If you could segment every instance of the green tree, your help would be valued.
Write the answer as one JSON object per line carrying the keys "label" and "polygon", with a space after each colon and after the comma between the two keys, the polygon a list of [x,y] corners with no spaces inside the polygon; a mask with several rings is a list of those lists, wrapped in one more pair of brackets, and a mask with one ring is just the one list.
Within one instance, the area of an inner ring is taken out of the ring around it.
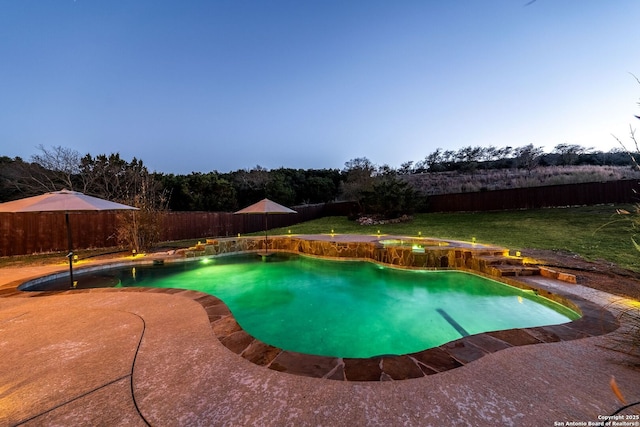
{"label": "green tree", "polygon": [[359,200],[364,192],[371,190],[374,182],[373,178],[376,167],[370,160],[365,157],[353,159],[345,163],[345,167],[342,172],[344,179],[341,191],[341,196],[343,200]]}
{"label": "green tree", "polygon": [[560,160],[559,164],[564,166],[569,165],[573,165],[577,163],[580,156],[587,153],[589,150],[579,145],[575,144],[562,143],[555,146],[553,152],[560,156]]}
{"label": "green tree", "polygon": [[297,203],[324,203],[336,200],[339,195],[342,178],[340,171],[336,169],[317,169],[315,170],[309,170],[305,171],[305,179],[303,185],[297,189]]}
{"label": "green tree", "polygon": [[[133,201],[141,191],[151,191],[162,192],[155,178],[150,174],[143,162],[135,157],[129,162],[120,157],[120,153],[112,153],[108,155],[102,153],[94,157],[88,154],[80,159],[79,168],[79,177],[82,183],[83,192],[110,200],[127,201]],[[148,190],[143,190],[143,186],[147,186]]]}
{"label": "green tree", "polygon": [[420,163],[421,169],[425,169],[430,172],[440,172],[446,170],[444,163],[444,157],[443,152],[441,148],[437,148],[435,151],[426,156],[424,160]]}
{"label": "green tree", "polygon": [[237,209],[236,191],[231,182],[224,176],[214,171],[215,172],[205,173],[194,172],[188,175],[167,175],[160,178],[163,186],[170,195],[169,206],[171,210],[182,211],[231,211]]}
{"label": "green tree", "polygon": [[330,177],[312,175],[306,180],[304,190],[301,195],[303,203],[326,203],[335,200],[338,195],[340,181],[336,181]]}
{"label": "green tree", "polygon": [[239,170],[230,174],[231,181],[236,190],[238,203],[241,207],[249,205],[266,197],[266,190],[269,179],[269,172],[264,168],[258,165],[250,170]]}
{"label": "green tree", "polygon": [[398,173],[402,175],[408,175],[413,173],[414,172],[413,165],[414,161],[408,161],[401,164],[399,170],[398,168]]}
{"label": "green tree", "polygon": [[541,155],[544,153],[543,149],[540,147],[535,147],[532,143],[514,150],[515,160],[515,167],[525,169],[530,173],[538,166]]}
{"label": "green tree", "polygon": [[87,153],[80,161],[80,176],[86,193],[107,199],[117,201],[138,208],[136,212],[124,212],[118,214],[120,220],[116,233],[119,243],[139,252],[149,251],[159,241],[162,224],[162,214],[168,210],[168,193],[164,190],[158,176],[149,172],[142,160],[134,158],[130,161],[121,158],[119,153],[112,153],[108,155],[101,154],[94,157]]}
{"label": "green tree", "polygon": [[393,174],[388,174],[376,177],[371,189],[363,191],[360,201],[362,207],[365,214],[379,215],[387,219],[397,218],[404,214],[410,214],[414,212],[417,201],[417,194],[413,187],[406,181]]}
{"label": "green tree", "polygon": [[295,204],[296,200],[296,193],[295,189],[296,185],[296,173],[294,170],[281,168],[279,169],[270,171],[267,182],[265,186],[265,196],[274,201],[281,204],[290,206]]}

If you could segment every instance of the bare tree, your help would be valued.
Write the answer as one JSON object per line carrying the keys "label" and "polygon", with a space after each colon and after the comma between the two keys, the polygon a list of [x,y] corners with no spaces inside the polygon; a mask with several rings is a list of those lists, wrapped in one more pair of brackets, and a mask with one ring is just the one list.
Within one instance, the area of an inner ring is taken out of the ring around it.
{"label": "bare tree", "polygon": [[161,221],[159,215],[168,207],[168,197],[158,181],[147,169],[141,160],[134,158],[129,162],[121,158],[119,153],[103,154],[93,157],[89,153],[83,157],[75,150],[58,146],[49,149],[39,145],[39,154],[32,156],[31,163],[15,162],[19,170],[17,174],[16,185],[23,196],[64,189],[73,190],[137,207],[140,210],[133,214],[122,214],[116,235],[119,243],[140,251],[147,250],[158,241]]}
{"label": "bare tree", "polygon": [[[636,151],[629,150],[623,142],[616,136],[612,134],[612,135],[620,145],[624,151],[628,153],[635,168],[640,169],[640,165],[637,160],[636,155],[640,154],[640,147],[636,138],[635,134],[635,130],[632,125],[629,125],[630,132],[629,133],[630,139]],[[640,79],[633,74],[631,74],[638,84],[640,84]],[[640,120],[640,115],[634,115],[634,117]],[[640,102],[638,102],[639,107],[640,106]]]}
{"label": "bare tree", "polygon": [[149,250],[160,241],[163,215],[168,209],[169,199],[165,190],[161,189],[157,180],[151,174],[147,174],[138,179],[138,186],[130,199],[124,200],[127,204],[138,208],[138,211],[118,213],[119,223],[116,233],[117,242],[134,250],[139,253]]}
{"label": "bare tree", "polygon": [[16,178],[14,184],[20,193],[26,196],[64,189],[73,190],[77,190],[78,183],[80,154],[75,150],[59,146],[56,146],[49,149],[39,144],[38,149],[40,153],[32,156],[29,162],[18,162],[16,165]]}
{"label": "bare tree", "polygon": [[[640,170],[640,165],[638,162],[637,158],[640,153],[640,147],[635,135],[635,130],[631,124],[629,127],[630,128],[629,133],[629,138],[635,150],[628,149],[624,142],[614,135],[612,135],[617,141],[621,146],[624,151],[628,154],[633,164],[636,169]],[[639,120],[640,117],[636,116]]]}

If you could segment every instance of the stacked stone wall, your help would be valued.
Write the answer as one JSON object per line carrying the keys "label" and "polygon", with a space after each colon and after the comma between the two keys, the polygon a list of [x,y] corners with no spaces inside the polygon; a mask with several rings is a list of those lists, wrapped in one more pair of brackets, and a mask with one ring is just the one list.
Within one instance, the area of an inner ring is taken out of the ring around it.
{"label": "stacked stone wall", "polygon": [[348,259],[368,259],[379,263],[403,268],[460,269],[468,269],[499,277],[501,273],[486,261],[487,257],[504,257],[509,255],[506,249],[486,247],[482,245],[471,247],[462,247],[451,245],[426,246],[417,251],[410,246],[385,246],[377,241],[365,242],[353,242],[328,240],[316,240],[303,238],[283,236],[277,236],[266,239],[262,237],[246,237],[217,239],[209,240],[185,251],[186,257],[205,256],[213,256],[244,252],[255,252],[263,254],[278,252],[287,252],[327,258]]}

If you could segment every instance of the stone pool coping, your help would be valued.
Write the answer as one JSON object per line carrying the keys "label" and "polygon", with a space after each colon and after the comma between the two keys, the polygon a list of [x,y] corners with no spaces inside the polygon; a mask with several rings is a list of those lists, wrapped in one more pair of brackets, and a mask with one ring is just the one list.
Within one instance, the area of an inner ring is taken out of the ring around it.
{"label": "stone pool coping", "polygon": [[[280,349],[256,339],[242,329],[224,303],[214,296],[190,290],[188,295],[203,307],[207,314],[213,333],[222,344],[234,353],[255,364],[275,371],[309,377],[345,381],[377,381],[413,379],[435,374],[464,366],[489,354],[510,348],[536,344],[560,342],[602,335],[615,331],[620,325],[615,316],[608,310],[588,300],[559,289],[547,289],[544,284],[526,277],[516,278],[498,278],[459,266],[458,270],[467,270],[519,288],[535,290],[539,295],[563,304],[581,313],[581,318],[565,324],[482,333],[464,337],[437,347],[405,355],[392,355],[358,359],[310,355]],[[186,295],[183,289],[124,288],[117,291],[165,293]],[[29,291],[38,296],[84,292],[90,290],[70,290],[66,291]],[[111,268],[117,265],[136,265],[137,261],[122,263],[110,263],[88,268],[95,270]],[[374,242],[382,238],[378,236],[344,236],[363,242]],[[301,237],[313,240],[323,237],[334,241],[336,236],[315,235]],[[137,262],[151,263],[165,258],[157,255],[154,259],[141,260]],[[478,245],[461,242],[461,247],[479,249]],[[166,261],[171,262],[185,261],[174,258]],[[490,250],[503,250],[491,245]],[[102,291],[116,291],[110,288]],[[382,239],[395,238],[386,236]]]}
{"label": "stone pool coping", "polygon": [[[488,332],[464,337],[437,347],[405,355],[376,356],[369,358],[344,358],[310,355],[280,349],[260,341],[245,332],[235,320],[224,303],[213,296],[204,295],[195,299],[206,309],[214,333],[221,343],[230,350],[253,363],[276,371],[311,377],[347,381],[379,381],[412,379],[434,374],[461,367],[486,355],[512,347],[566,341],[603,335],[616,330],[619,326],[619,321],[608,311],[585,299],[573,296],[570,297],[582,314],[581,318],[565,324]],[[552,293],[540,288],[540,293]]]}

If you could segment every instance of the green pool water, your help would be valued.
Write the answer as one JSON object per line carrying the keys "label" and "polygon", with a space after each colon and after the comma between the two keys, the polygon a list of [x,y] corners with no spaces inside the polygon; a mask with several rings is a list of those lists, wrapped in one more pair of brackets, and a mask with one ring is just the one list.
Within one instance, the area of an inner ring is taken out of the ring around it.
{"label": "green pool water", "polygon": [[122,286],[136,286],[193,289],[214,295],[225,302],[243,329],[262,341],[287,350],[316,355],[360,358],[390,354],[407,354],[438,346],[466,335],[498,330],[558,324],[577,319],[579,315],[566,307],[537,296],[532,291],[523,291],[489,279],[460,271],[421,271],[392,269],[368,262],[323,260],[294,255],[273,255],[266,262],[256,255],[243,255],[169,266],[128,269],[118,272]]}

